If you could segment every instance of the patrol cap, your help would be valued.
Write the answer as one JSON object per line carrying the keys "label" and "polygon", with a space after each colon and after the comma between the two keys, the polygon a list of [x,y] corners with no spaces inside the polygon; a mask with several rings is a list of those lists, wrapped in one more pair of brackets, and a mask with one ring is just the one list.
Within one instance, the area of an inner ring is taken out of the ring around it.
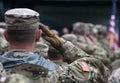
{"label": "patrol cap", "polygon": [[38,26],[39,18],[39,13],[36,12],[36,11],[26,8],[14,8],[16,9],[12,9],[5,12],[5,21],[7,25],[7,29],[14,30],[26,30],[31,29],[38,28],[39,24]]}
{"label": "patrol cap", "polygon": [[73,34],[66,34],[62,36],[62,38],[73,43],[77,42],[77,36]]}
{"label": "patrol cap", "polygon": [[89,33],[89,32],[90,29],[86,23],[78,22],[77,22],[73,24],[73,31],[79,33],[83,32],[88,33]]}

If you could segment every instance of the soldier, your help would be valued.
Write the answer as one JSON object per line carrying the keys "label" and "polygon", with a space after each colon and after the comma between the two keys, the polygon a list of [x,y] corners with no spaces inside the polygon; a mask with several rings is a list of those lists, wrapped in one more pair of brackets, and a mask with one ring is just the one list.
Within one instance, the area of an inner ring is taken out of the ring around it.
{"label": "soldier", "polygon": [[48,60],[44,60],[46,59],[36,53],[34,53],[34,48],[36,44],[36,42],[38,42],[41,35],[41,30],[37,29],[39,28],[38,21],[39,23],[39,14],[36,12],[32,10],[25,8],[15,8],[17,9],[12,9],[7,11],[5,14],[5,20],[7,25],[7,29],[4,31],[4,35],[6,39],[9,43],[10,44],[9,49],[9,51],[1,56],[0,57],[0,62],[3,64],[4,68],[8,70],[18,65],[25,63],[30,63],[39,65],[44,66],[44,67],[49,69],[50,70],[54,70],[58,68],[58,66],[52,62]]}
{"label": "soldier", "polygon": [[91,83],[106,83],[107,77],[109,74],[109,70],[104,66],[102,62],[101,62],[97,59],[91,57],[83,51],[82,50],[78,48],[70,42],[68,41],[66,41],[60,38],[53,33],[44,25],[40,23],[41,26],[40,26],[43,31],[46,35],[45,39],[50,42],[52,46],[61,52],[65,58],[68,58],[71,62],[71,64],[70,64],[65,67],[61,69],[62,68],[58,68],[56,71],[50,72],[53,74],[51,75],[56,75],[55,77],[59,78],[58,80],[63,83],[68,83],[63,79],[67,79],[71,80],[72,83],[88,83],[86,82]]}
{"label": "soldier", "polygon": [[110,47],[107,37],[107,27],[102,25],[95,25],[93,28],[97,29],[97,36],[96,37],[98,41],[101,45],[106,51],[107,52],[107,56],[110,60],[110,62],[108,63],[110,63],[115,60],[116,55],[115,57],[114,53]]}
{"label": "soldier", "polygon": [[108,64],[110,60],[107,58],[107,52],[105,50],[96,39],[93,38],[90,33],[90,26],[89,28],[88,24],[83,23],[79,22],[75,23],[73,25],[73,31],[75,35],[76,35],[78,39],[77,39],[79,43],[76,45],[79,47],[89,54],[94,56],[96,58],[100,60],[106,65]]}

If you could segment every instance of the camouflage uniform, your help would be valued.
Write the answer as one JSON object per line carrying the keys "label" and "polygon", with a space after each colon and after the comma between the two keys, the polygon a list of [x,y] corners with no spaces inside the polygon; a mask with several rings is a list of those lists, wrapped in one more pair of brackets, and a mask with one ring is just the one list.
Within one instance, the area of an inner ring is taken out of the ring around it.
{"label": "camouflage uniform", "polygon": [[[64,41],[58,37],[53,34],[52,35],[48,33],[47,36],[51,38],[49,39],[54,41],[52,42],[50,42],[52,46],[56,46],[54,47],[59,50],[64,56],[64,57],[68,58],[71,62],[72,63],[66,66],[61,68],[61,66],[57,66],[57,69],[56,68],[55,69],[56,65],[51,62],[46,60],[38,55],[34,54],[34,53],[22,50],[16,50],[10,51],[3,56],[5,57],[0,57],[0,62],[2,62],[3,63],[5,68],[12,68],[19,65],[26,63],[28,63],[35,64],[40,66],[40,65],[49,69],[50,70],[55,70],[53,71],[49,71],[47,75],[48,81],[47,83],[49,82],[52,83],[70,83],[68,82],[77,83],[106,83],[107,77],[109,73],[109,72],[102,62],[101,62],[97,59],[91,57],[83,51],[82,50],[78,48],[70,42],[66,41]],[[31,19],[27,20],[24,19],[25,18],[28,17],[34,17],[36,14],[37,16],[36,18],[32,18],[32,22],[33,20],[38,22],[38,19],[35,19],[39,17],[38,13],[35,13],[34,15],[33,10],[31,13],[31,10],[27,9],[15,9],[11,10],[5,14],[6,16],[6,22],[10,25],[12,22],[15,23],[20,21],[21,23],[21,19],[23,23],[23,19],[26,22],[31,22]],[[24,27],[19,26],[17,27],[12,27],[8,26],[8,28],[13,29],[21,30],[22,29],[26,29],[29,27],[24,26]],[[22,15],[23,18],[22,18],[20,18],[21,16],[21,12],[25,12]],[[36,77],[36,73],[38,74],[40,73],[36,72],[35,73],[33,76],[34,77]],[[11,14],[12,15],[13,15],[14,19],[11,18]],[[32,67],[28,67],[29,70],[31,70]],[[43,28],[43,30],[41,26],[41,28],[44,32],[45,28]],[[14,14],[17,15],[14,17],[13,13]],[[29,28],[34,28],[31,26],[30,26]],[[17,21],[15,20],[13,20],[16,19],[17,17]],[[28,71],[31,72],[33,72],[32,71]],[[46,78],[46,73],[45,76]],[[40,80],[42,79],[37,79]],[[9,19],[13,19],[11,20]],[[45,81],[47,81],[46,79]],[[45,83],[44,81],[43,83]],[[58,44],[55,44],[56,43]],[[24,69],[23,70],[24,72]],[[40,74],[41,76],[41,73]]]}
{"label": "camouflage uniform", "polygon": [[119,68],[115,70],[114,70],[108,79],[108,82],[106,83],[120,83],[120,75],[119,77],[120,73],[120,68]]}
{"label": "camouflage uniform", "polygon": [[38,43],[36,44],[34,53],[37,53],[45,58],[49,57],[48,56],[48,50],[49,48],[47,44],[44,44],[40,42],[36,42]]}
{"label": "camouflage uniform", "polygon": [[20,74],[12,74],[5,77],[3,77],[0,79],[0,83],[35,83],[28,78]]}
{"label": "camouflage uniform", "polygon": [[106,51],[97,40],[98,39],[94,38],[91,34],[90,36],[90,26],[89,28],[88,24],[78,22],[74,24],[73,27],[73,31],[76,33],[74,34],[78,36],[77,39],[78,37],[78,41],[77,46],[79,47],[89,54],[100,60],[106,65],[111,61],[107,58],[107,52]]}
{"label": "camouflage uniform", "polygon": [[113,61],[111,61],[110,67],[111,71],[120,67],[120,48],[116,50],[112,53],[114,53],[114,57]]}
{"label": "camouflage uniform", "polygon": [[115,58],[113,57],[115,57],[113,52],[111,48],[110,47],[109,43],[107,39],[107,28],[105,26],[101,25],[97,25],[93,28],[97,29],[98,33],[97,31],[97,36],[96,37],[101,45],[106,51],[107,52],[107,56],[111,61],[109,62],[112,62]]}
{"label": "camouflage uniform", "polygon": [[[96,59],[92,57],[91,57],[83,51],[74,45],[70,42],[69,41],[65,41],[57,36],[52,34],[50,30],[48,30],[46,26],[42,24],[41,25],[41,29],[45,32],[46,36],[46,40],[50,42],[53,47],[57,49],[63,54],[65,58],[69,59],[71,62],[70,64],[62,68],[61,67],[56,70],[48,74],[48,77],[50,74],[51,78],[53,77],[58,79],[57,80],[55,81],[59,80],[60,83],[62,82],[63,83],[70,83],[66,81],[71,81],[71,83],[100,83],[106,83],[107,79],[107,78],[109,75],[109,69],[105,67],[103,63],[97,59]],[[51,73],[52,73],[52,77],[51,75]]]}
{"label": "camouflage uniform", "polygon": [[4,68],[3,67],[2,63],[0,63],[0,78],[6,76],[6,72]]}
{"label": "camouflage uniform", "polygon": [[[76,82],[74,83],[106,83],[107,78],[109,71],[100,61],[94,58],[89,57],[89,55],[88,55],[84,52],[78,48],[73,45],[72,43],[68,42],[67,42],[64,44],[62,49],[65,49],[64,53],[62,50],[61,54],[62,52],[64,56],[69,59],[72,63],[65,67],[61,69],[60,67],[57,71],[52,72],[53,75],[53,73],[58,75],[55,76],[59,75],[57,76],[59,76],[59,81],[63,83],[68,83],[65,81],[71,81],[72,83]],[[87,68],[84,68],[83,64],[84,66],[86,63]],[[104,71],[104,75],[103,73]]]}
{"label": "camouflage uniform", "polygon": [[[58,68],[58,66],[52,62],[48,60],[47,60],[41,56],[36,53],[31,52],[27,51],[25,50],[27,49],[13,49],[15,50],[10,50],[6,53],[2,55],[4,56],[0,56],[0,62],[3,64],[4,68],[9,70],[10,69],[21,64],[26,63],[30,63],[39,65],[44,66],[44,67],[49,69],[50,70],[54,70]],[[5,14],[5,20],[7,25],[7,29],[6,30],[16,31],[17,34],[17,31],[21,31],[22,34],[22,31],[36,29],[36,31],[39,27],[38,23],[39,21],[39,14],[36,12],[32,10],[25,8],[21,9],[23,8],[17,8],[19,9],[15,8],[17,9],[12,9],[7,11]],[[22,12],[24,13],[21,13]]]}

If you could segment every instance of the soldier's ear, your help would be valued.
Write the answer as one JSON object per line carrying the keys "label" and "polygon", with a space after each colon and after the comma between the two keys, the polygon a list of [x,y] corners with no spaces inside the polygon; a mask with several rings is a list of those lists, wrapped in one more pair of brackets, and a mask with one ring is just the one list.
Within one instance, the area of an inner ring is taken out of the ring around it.
{"label": "soldier's ear", "polygon": [[7,41],[9,41],[7,30],[4,31],[4,36]]}
{"label": "soldier's ear", "polygon": [[40,29],[38,30],[37,30],[36,34],[36,38],[35,40],[37,43],[40,39],[42,32]]}

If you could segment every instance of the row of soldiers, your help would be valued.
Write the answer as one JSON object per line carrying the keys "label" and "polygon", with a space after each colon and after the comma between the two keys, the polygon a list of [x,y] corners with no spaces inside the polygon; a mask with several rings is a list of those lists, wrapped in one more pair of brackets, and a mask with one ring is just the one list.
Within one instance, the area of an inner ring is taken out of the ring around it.
{"label": "row of soldiers", "polygon": [[[15,8],[17,9],[12,9],[7,11],[5,14],[6,30],[2,31],[2,35],[5,34],[4,35],[0,41],[1,46],[0,67],[0,83],[54,83],[108,83],[119,83],[119,80],[115,78],[113,79],[113,74],[110,77],[110,74],[114,69],[113,65],[110,65],[119,58],[119,49],[117,52],[113,52],[110,48],[106,38],[107,38],[107,36],[106,27],[101,25],[94,25],[89,23],[85,23],[79,22],[73,24],[73,34],[66,34],[61,37],[58,36],[58,33],[53,30],[51,30],[45,25],[39,22],[39,15],[37,12],[30,9],[24,8]],[[118,76],[116,75],[114,76],[114,77]]]}

